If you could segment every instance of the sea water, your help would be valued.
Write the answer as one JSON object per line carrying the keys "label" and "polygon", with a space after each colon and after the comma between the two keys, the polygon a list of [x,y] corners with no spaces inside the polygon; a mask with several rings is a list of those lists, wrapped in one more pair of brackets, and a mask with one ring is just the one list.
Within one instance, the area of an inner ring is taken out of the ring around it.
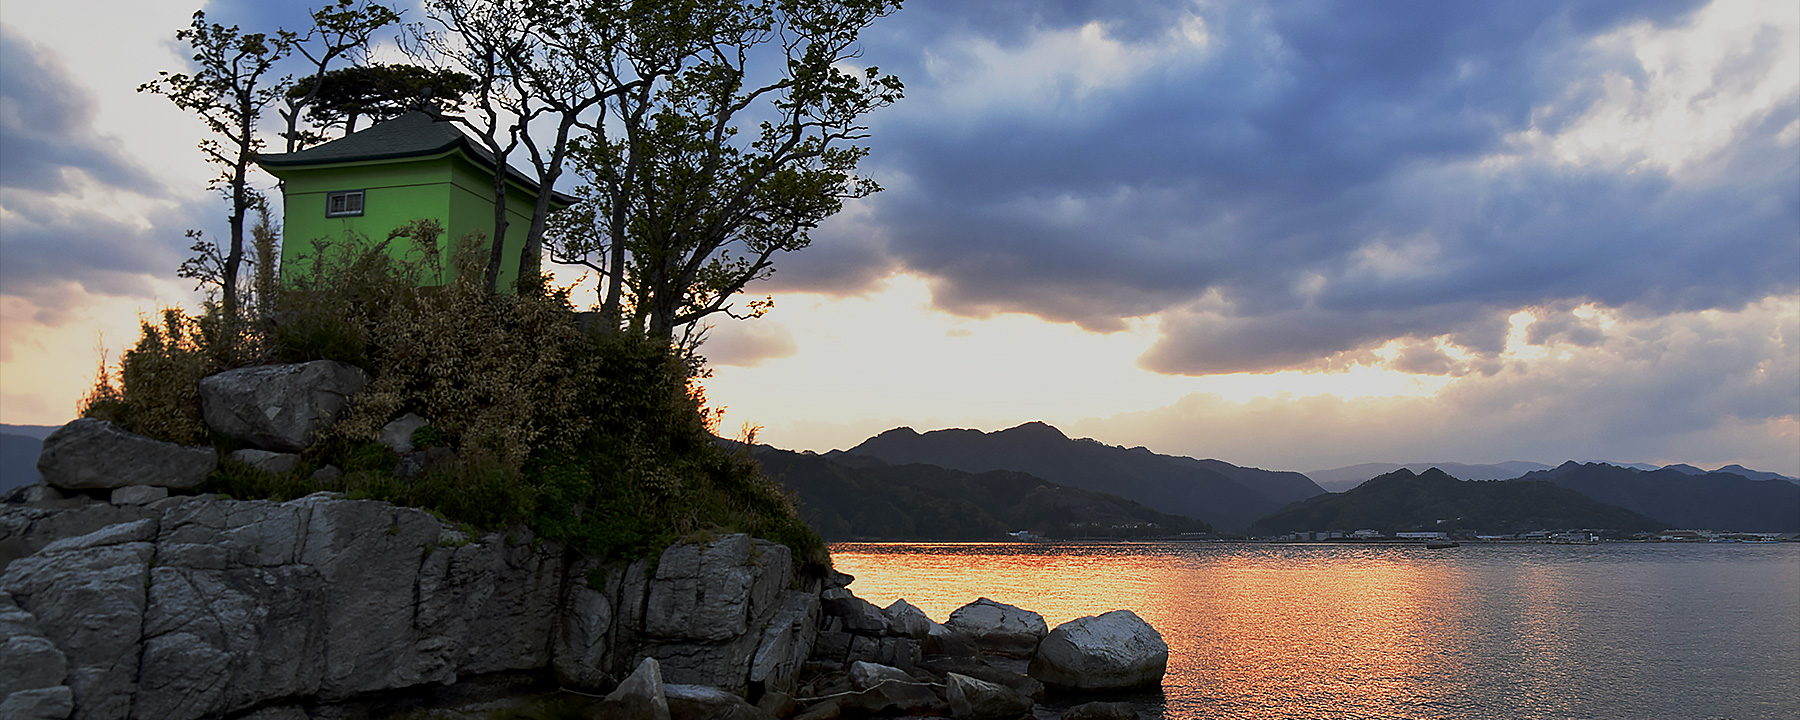
{"label": "sea water", "polygon": [[[841,544],[833,547],[833,564],[856,578],[850,589],[881,606],[903,597],[940,622],[961,605],[983,596],[1039,612],[1050,625],[1115,609],[1131,609],[1159,630],[1171,650],[1162,692],[1129,696],[1147,718],[1191,718],[1800,718],[1800,544],[1729,544],[1473,545],[1433,551],[1420,545],[1109,543],[1105,544]],[[1073,701],[1051,699],[1046,716]]]}

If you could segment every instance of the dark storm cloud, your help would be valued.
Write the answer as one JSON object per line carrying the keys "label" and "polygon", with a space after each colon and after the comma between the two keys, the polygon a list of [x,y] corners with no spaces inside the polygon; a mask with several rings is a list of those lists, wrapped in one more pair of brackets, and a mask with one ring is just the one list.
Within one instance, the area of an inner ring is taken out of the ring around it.
{"label": "dark storm cloud", "polygon": [[[881,240],[857,245],[932,278],[936,304],[957,313],[1025,312],[1094,329],[1118,329],[1122,318],[1165,313],[1164,338],[1143,362],[1166,373],[1295,368],[1393,338],[1442,336],[1482,352],[1499,349],[1511,310],[1576,299],[1659,312],[1740,306],[1800,284],[1800,178],[1792,145],[1775,137],[1800,116],[1800,103],[1790,99],[1743,128],[1700,179],[1677,179],[1657,168],[1571,165],[1528,156],[1509,166],[1482,166],[1481,158],[1515,151],[1521,131],[1562,132],[1601,97],[1597,78],[1609,71],[1648,83],[1634,57],[1595,49],[1590,39],[1638,22],[1669,28],[1685,23],[1700,3],[1208,3],[1200,6],[1209,39],[1205,52],[1175,53],[1097,87],[1053,89],[1040,107],[953,107],[955,83],[981,82],[977,44],[1019,51],[1048,34],[1098,23],[1125,47],[1151,51],[1180,23],[1182,3],[936,3],[915,1],[869,34],[866,57],[908,80],[909,98],[877,119],[873,168],[905,177],[872,202]],[[1713,78],[1721,89],[1762,76],[1787,53],[1765,33]]]}
{"label": "dark storm cloud", "polygon": [[81,173],[96,183],[147,195],[160,195],[163,185],[130,159],[122,143],[98,133],[94,127],[96,111],[92,91],[79,83],[47,49],[34,43],[7,25],[0,24],[0,158],[0,187],[46,193],[66,192],[74,188]]}

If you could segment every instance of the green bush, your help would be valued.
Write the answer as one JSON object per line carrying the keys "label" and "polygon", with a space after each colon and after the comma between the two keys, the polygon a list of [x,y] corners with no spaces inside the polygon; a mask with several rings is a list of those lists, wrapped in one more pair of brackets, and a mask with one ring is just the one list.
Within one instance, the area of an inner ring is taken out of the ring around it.
{"label": "green bush", "polygon": [[[204,489],[241,498],[290,499],[321,488],[307,477],[313,469],[334,464],[345,472],[336,489],[358,496],[428,509],[447,519],[485,530],[521,524],[590,556],[621,560],[647,556],[679,538],[712,532],[745,532],[789,545],[803,567],[818,570],[830,562],[821,538],[798,519],[792,499],[745,454],[721,447],[699,381],[705,377],[694,358],[629,334],[583,330],[565,292],[545,289],[542,283],[522,283],[518,295],[492,295],[482,285],[481,237],[459,241],[449,284],[420,287],[421,268],[389,258],[387,243],[361,243],[350,252],[315,251],[309,270],[280,292],[260,338],[205,333],[203,322],[171,309],[121,361],[117,384],[104,374],[83,409],[148,435],[192,444],[208,439],[199,414],[197,381],[205,374],[255,357],[244,348],[267,347],[272,360],[330,359],[356,363],[372,377],[330,431],[303,454],[303,471],[275,476],[235,462],[224,462]],[[416,448],[448,448],[454,459],[408,479],[394,475],[398,456],[377,441],[381,426],[410,411],[432,422],[413,434]],[[229,354],[207,346],[214,340],[233,344]]]}

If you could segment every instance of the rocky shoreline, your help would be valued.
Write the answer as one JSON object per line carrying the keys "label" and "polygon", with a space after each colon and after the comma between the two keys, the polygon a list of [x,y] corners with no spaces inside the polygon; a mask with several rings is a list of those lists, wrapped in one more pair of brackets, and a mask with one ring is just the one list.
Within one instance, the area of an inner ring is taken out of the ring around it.
{"label": "rocky shoreline", "polygon": [[[425,717],[473,717],[542,700],[558,689],[619,696],[590,702],[596,717],[796,717],[933,715],[969,718],[1027,718],[1046,693],[1159,686],[1168,656],[1159,634],[1127,610],[1082,618],[1050,630],[1036,613],[984,599],[959,609],[940,625],[903,600],[881,609],[849,592],[850,576],[811,580],[796,575],[786,547],[737,533],[672,545],[655,560],[602,568],[565,560],[563,550],[521,530],[471,537],[421,511],[324,492],[283,503],[179,495],[144,504],[28,502],[19,491],[0,510],[0,697],[0,716],[11,718],[362,718],[431,711]],[[638,693],[650,715],[620,714],[622,694]]]}
{"label": "rocky shoreline", "polygon": [[[1045,695],[1159,687],[1169,654],[1160,634],[1129,611],[1115,611],[1049,628],[1038,614],[982,598],[937,623],[903,599],[881,609],[852,594],[848,575],[810,576],[798,570],[788,546],[739,534],[690,537],[637,562],[603,565],[521,528],[477,535],[421,510],[324,491],[281,503],[191,494],[217,463],[216,452],[139,437],[100,420],[82,419],[52,434],[38,463],[45,482],[9,493],[0,513],[0,717],[92,720],[242,718],[266,720],[579,716],[599,718],[828,718],[919,715],[1003,720],[1043,716]],[[208,423],[244,423],[221,433],[263,439],[239,461],[278,461],[311,438],[361,376],[300,369],[246,371],[227,402],[208,395]],[[1096,702],[1063,711],[1066,720],[1136,716],[1127,704]]]}

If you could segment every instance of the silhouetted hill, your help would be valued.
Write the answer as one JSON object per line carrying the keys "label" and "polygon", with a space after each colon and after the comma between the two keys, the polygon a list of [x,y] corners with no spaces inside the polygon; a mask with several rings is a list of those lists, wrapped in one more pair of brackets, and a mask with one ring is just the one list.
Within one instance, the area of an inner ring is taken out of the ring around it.
{"label": "silhouetted hill", "polygon": [[1582,493],[1594,499],[1662,519],[1679,528],[1753,532],[1800,532],[1800,486],[1780,479],[1754,480],[1737,474],[1718,472],[1691,474],[1673,466],[1649,472],[1602,463],[1580,464],[1570,461],[1554,469],[1527,474],[1519,481],[1547,481]]}
{"label": "silhouetted hill", "polygon": [[1402,469],[1372,479],[1345,493],[1320,496],[1256,521],[1249,529],[1251,535],[1276,535],[1299,531],[1376,529],[1384,532],[1423,531],[1513,533],[1547,529],[1606,529],[1624,532],[1654,531],[1669,528],[1669,524],[1620,507],[1603,503],[1577,492],[1544,481],[1462,481],[1434,468],[1418,474]]}
{"label": "silhouetted hill", "polygon": [[1057,484],[1109,493],[1150,505],[1167,512],[1198,518],[1226,531],[1242,530],[1252,520],[1290,503],[1325,492],[1303,474],[1244,468],[1219,461],[1160,455],[1142,447],[1126,449],[1094,441],[1071,439],[1052,426],[1034,422],[992,433],[963,429],[938,430],[921,434],[909,428],[891,429],[849,450],[827,456],[868,456],[893,464],[921,463],[973,473],[1007,470],[1028,473]]}
{"label": "silhouetted hill", "polygon": [[1487,480],[1515,478],[1528,472],[1547,469],[1552,466],[1526,461],[1509,461],[1493,464],[1433,463],[1369,463],[1309,472],[1304,473],[1321,487],[1331,492],[1344,492],[1371,478],[1404,468],[1419,473],[1434,467],[1460,480]]}
{"label": "silhouetted hill", "polygon": [[1752,480],[1780,480],[1792,483],[1800,484],[1800,478],[1782,475],[1777,473],[1753,470],[1738,464],[1731,464],[1719,468],[1712,472],[1739,475]]}
{"label": "silhouetted hill", "polygon": [[39,438],[9,433],[0,433],[0,490],[8,490],[15,487],[37,483],[40,477],[36,467],[36,463],[43,441]]}
{"label": "silhouetted hill", "polygon": [[1114,495],[1054,484],[1024,473],[997,470],[978,474],[921,464],[889,465],[875,458],[851,456],[849,465],[836,458],[757,446],[752,452],[767,473],[798,495],[800,515],[828,541],[855,540],[956,541],[1004,539],[1007,532],[1026,529],[1052,537],[1144,537],[1210,531],[1208,524],[1192,518],[1166,514]]}

